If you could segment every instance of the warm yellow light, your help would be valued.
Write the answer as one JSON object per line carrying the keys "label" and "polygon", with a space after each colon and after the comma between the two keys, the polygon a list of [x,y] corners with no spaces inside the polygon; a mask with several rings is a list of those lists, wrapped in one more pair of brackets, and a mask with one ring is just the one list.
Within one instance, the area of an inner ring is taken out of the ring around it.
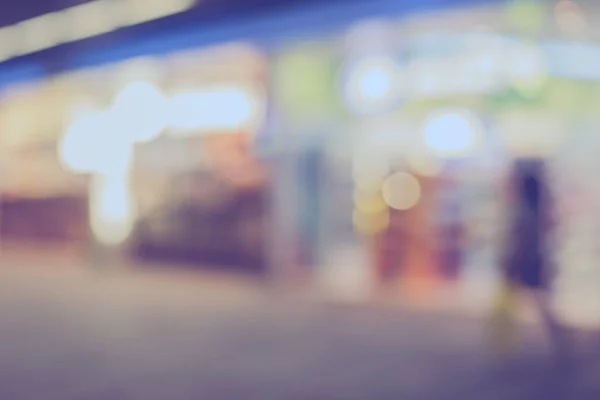
{"label": "warm yellow light", "polygon": [[399,172],[387,178],[383,185],[382,191],[383,197],[388,206],[397,210],[407,210],[412,208],[419,202],[421,195],[421,187],[418,181],[414,176],[407,173]]}
{"label": "warm yellow light", "polygon": [[388,228],[390,220],[389,211],[386,209],[377,213],[366,213],[356,209],[353,214],[353,223],[355,230],[359,233],[367,235],[371,235],[379,233]]}
{"label": "warm yellow light", "polygon": [[388,207],[381,195],[380,191],[373,193],[365,193],[359,190],[356,190],[354,196],[354,201],[356,209],[363,213],[370,214],[374,214],[384,212]]}

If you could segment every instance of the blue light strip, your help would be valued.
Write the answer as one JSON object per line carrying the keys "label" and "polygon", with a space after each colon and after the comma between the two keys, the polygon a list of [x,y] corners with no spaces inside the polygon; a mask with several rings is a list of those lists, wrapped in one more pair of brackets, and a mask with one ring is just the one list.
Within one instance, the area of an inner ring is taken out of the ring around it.
{"label": "blue light strip", "polygon": [[30,63],[22,63],[18,65],[12,66],[0,65],[0,90],[5,87],[21,83],[32,82],[44,79],[47,75],[46,71],[39,63],[28,62]]}
{"label": "blue light strip", "polygon": [[448,9],[506,2],[506,0],[360,0],[301,6],[283,11],[274,11],[265,16],[248,19],[243,18],[209,26],[194,26],[171,30],[167,33],[159,34],[102,49],[91,50],[87,53],[74,57],[68,65],[67,69],[75,69],[119,61],[130,58],[149,55],[162,54],[188,48],[199,47],[229,41],[247,39],[257,42],[271,42],[275,38],[288,37],[329,31],[346,26],[354,20],[379,17],[399,17],[416,13],[442,9]]}

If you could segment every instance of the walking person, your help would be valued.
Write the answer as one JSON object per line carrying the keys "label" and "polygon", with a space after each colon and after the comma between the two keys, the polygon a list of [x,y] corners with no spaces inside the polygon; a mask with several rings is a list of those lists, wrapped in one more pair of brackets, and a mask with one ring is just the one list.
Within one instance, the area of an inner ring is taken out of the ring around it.
{"label": "walking person", "polygon": [[496,305],[496,321],[505,319],[499,324],[505,328],[496,331],[501,335],[511,336],[513,332],[507,331],[515,321],[509,321],[513,317],[518,298],[521,293],[526,294],[533,302],[538,311],[545,328],[554,347],[561,360],[569,354],[569,342],[566,328],[560,323],[551,306],[553,274],[548,247],[553,214],[549,190],[546,180],[544,164],[542,160],[534,159],[520,159],[514,165],[509,183],[510,203],[503,258],[503,284],[501,294]]}

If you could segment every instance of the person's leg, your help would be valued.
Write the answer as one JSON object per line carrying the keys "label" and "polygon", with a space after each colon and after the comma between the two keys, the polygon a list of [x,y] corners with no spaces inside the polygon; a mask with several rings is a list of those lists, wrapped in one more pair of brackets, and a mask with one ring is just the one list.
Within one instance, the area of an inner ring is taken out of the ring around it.
{"label": "person's leg", "polygon": [[548,333],[554,347],[560,357],[569,357],[571,352],[571,338],[568,330],[564,325],[560,323],[551,305],[551,294],[546,290],[541,290],[531,290],[531,295],[537,308],[543,323]]}
{"label": "person's leg", "polygon": [[492,342],[495,349],[503,358],[511,354],[516,346],[516,326],[515,315],[517,303],[517,290],[515,286],[509,283],[503,283],[500,287],[495,299],[493,306],[490,330]]}

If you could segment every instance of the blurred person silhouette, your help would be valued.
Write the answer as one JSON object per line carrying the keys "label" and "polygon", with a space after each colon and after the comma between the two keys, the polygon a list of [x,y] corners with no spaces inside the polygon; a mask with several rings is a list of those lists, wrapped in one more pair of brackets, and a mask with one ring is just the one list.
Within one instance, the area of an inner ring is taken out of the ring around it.
{"label": "blurred person silhouette", "polygon": [[539,159],[519,159],[513,166],[509,182],[509,203],[508,228],[506,232],[502,274],[503,280],[500,294],[495,305],[494,322],[496,323],[494,332],[503,348],[514,345],[515,314],[517,310],[519,294],[526,293],[532,299],[558,355],[562,359],[569,355],[570,340],[566,327],[561,324],[551,306],[553,274],[548,247],[549,238],[553,222],[553,212],[549,190],[546,180],[545,163]]}

